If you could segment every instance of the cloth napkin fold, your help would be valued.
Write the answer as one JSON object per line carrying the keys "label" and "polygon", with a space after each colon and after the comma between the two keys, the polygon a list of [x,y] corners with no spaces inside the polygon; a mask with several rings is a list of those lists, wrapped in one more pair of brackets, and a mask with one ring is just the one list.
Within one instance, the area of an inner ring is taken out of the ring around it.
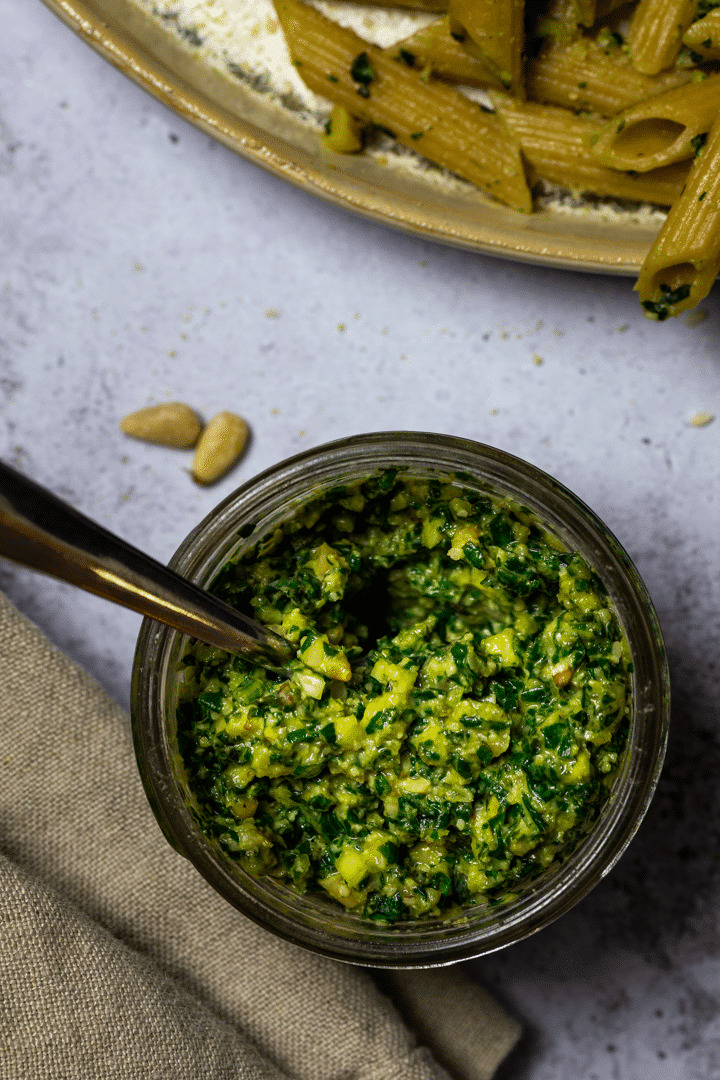
{"label": "cloth napkin fold", "polygon": [[0,1035],[0,1076],[9,1080],[231,1080],[448,1080],[487,1080],[518,1039],[519,1025],[458,968],[383,974],[383,994],[369,972],[319,957],[274,937],[245,918],[210,889],[195,869],[166,843],[148,806],[136,768],[128,718],[93,679],[60,652],[0,594]]}

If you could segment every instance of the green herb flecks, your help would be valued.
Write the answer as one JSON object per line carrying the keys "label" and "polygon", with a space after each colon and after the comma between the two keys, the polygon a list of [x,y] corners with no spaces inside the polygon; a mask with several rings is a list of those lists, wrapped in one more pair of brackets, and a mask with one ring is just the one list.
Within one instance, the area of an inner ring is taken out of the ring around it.
{"label": "green herb flecks", "polygon": [[684,284],[674,288],[662,282],[659,286],[660,297],[657,301],[647,300],[642,302],[642,306],[648,314],[659,321],[663,321],[673,314],[672,308],[686,299],[690,294],[691,288],[690,284]]}
{"label": "green herb flecks", "polygon": [[353,61],[350,70],[350,74],[353,81],[358,84],[357,93],[366,98],[370,96],[370,84],[374,81],[376,74],[372,66],[367,52],[361,52]]}
{"label": "green herb flecks", "polygon": [[423,918],[450,920],[475,903],[498,903],[564,856],[587,831],[609,794],[628,738],[631,664],[624,636],[601,582],[581,557],[551,538],[528,510],[473,488],[471,480],[412,479],[392,468],[359,482],[339,484],[297,511],[293,517],[225,566],[213,584],[213,592],[288,636],[299,652],[284,678],[197,642],[183,659],[177,714],[178,742],[204,832],[251,875],[268,875],[296,892],[319,893],[367,919],[384,923]]}

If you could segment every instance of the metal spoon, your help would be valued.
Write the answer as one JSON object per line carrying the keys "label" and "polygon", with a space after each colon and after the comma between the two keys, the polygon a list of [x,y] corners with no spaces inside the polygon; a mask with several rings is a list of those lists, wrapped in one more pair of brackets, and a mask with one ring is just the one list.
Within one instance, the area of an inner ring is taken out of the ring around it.
{"label": "metal spoon", "polygon": [[281,668],[293,656],[293,649],[286,641],[259,623],[244,615],[117,537],[77,511],[42,487],[0,461],[0,555],[24,566],[47,574],[148,616],[200,640],[274,668]]}

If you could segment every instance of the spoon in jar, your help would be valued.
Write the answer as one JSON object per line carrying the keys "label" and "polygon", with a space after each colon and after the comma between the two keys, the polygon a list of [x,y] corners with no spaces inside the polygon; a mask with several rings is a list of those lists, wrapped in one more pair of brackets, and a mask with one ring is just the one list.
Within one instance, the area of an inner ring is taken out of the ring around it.
{"label": "spoon in jar", "polygon": [[44,573],[131,609],[209,644],[275,669],[281,669],[295,653],[291,645],[266,627],[238,611],[143,553],[72,508],[50,492],[0,461],[0,555],[28,568]]}

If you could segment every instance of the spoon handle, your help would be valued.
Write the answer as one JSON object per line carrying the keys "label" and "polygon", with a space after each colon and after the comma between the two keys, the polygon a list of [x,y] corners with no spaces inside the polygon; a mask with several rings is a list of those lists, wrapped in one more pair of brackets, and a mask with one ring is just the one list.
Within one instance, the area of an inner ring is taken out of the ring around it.
{"label": "spoon handle", "polygon": [[157,620],[202,641],[275,668],[281,667],[292,657],[292,648],[278,635],[201,589],[84,516],[42,487],[0,461],[0,555],[31,569],[42,572]]}

